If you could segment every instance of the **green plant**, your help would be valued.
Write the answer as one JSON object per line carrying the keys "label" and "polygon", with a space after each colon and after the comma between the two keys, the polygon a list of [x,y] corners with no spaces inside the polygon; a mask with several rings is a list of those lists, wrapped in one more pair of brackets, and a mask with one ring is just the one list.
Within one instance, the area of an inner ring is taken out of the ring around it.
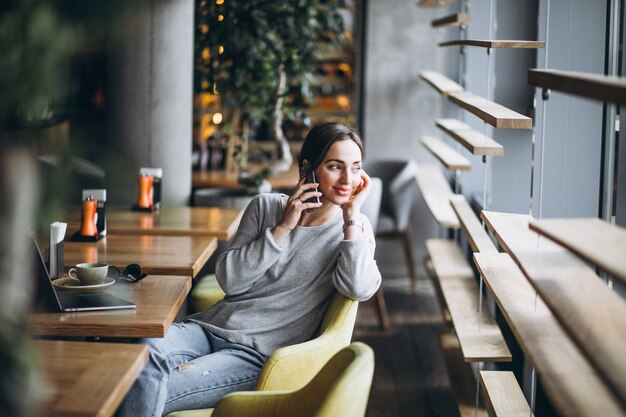
{"label": "green plant", "polygon": [[[0,20],[0,48],[3,52],[3,58],[0,62],[0,87],[3,92],[0,96],[0,112],[2,125],[12,127],[27,124],[43,124],[56,118],[60,104],[58,98],[64,95],[67,84],[67,67],[64,61],[64,56],[73,43],[73,32],[64,27],[60,26],[58,17],[53,6],[44,3],[24,5],[19,2],[8,2],[3,5],[1,13],[5,17]],[[50,42],[50,34],[55,32],[57,42]]]}
{"label": "green plant", "polygon": [[[38,415],[43,393],[36,354],[26,327],[27,317],[32,307],[33,274],[28,274],[32,250],[25,238],[27,229],[37,224],[39,219],[44,218],[47,207],[55,206],[54,202],[36,198],[46,193],[52,178],[43,178],[46,183],[40,183],[37,173],[36,153],[41,144],[41,131],[68,118],[67,112],[75,84],[71,78],[70,64],[71,56],[77,45],[95,31],[93,20],[87,22],[90,15],[102,11],[95,0],[84,1],[80,0],[49,1],[33,0],[5,0],[0,3],[0,100],[0,227],[3,231],[0,242],[0,364],[0,415],[23,417]],[[68,151],[67,146],[62,149],[53,149],[63,156]],[[78,22],[89,28],[81,33]]]}
{"label": "green plant", "polygon": [[[291,162],[291,156],[287,142],[282,131],[284,112],[301,110],[310,96],[310,85],[322,52],[330,47],[337,46],[343,43],[343,20],[339,12],[341,2],[337,0],[224,0],[212,1],[198,0],[198,22],[196,64],[199,75],[196,79],[196,91],[216,92],[220,94],[222,105],[232,110],[234,115],[242,114],[269,119],[270,138],[277,141],[280,147],[279,158]],[[235,116],[234,127],[239,122]]]}

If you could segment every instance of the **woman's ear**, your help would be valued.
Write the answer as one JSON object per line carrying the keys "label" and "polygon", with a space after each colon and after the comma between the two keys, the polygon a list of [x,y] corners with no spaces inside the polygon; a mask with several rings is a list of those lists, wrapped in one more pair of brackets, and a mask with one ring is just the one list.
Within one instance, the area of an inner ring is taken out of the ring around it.
{"label": "woman's ear", "polygon": [[306,171],[310,169],[310,165],[308,160],[306,159],[305,158],[302,162],[302,167],[301,165],[300,171],[302,172]]}

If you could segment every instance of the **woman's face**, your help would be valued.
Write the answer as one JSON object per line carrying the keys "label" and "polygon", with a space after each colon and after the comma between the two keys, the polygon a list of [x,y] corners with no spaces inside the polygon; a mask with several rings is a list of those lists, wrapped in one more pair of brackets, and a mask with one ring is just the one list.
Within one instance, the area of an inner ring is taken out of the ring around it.
{"label": "woman's face", "polygon": [[358,145],[351,140],[341,140],[335,142],[328,151],[324,160],[315,171],[316,177],[319,184],[318,190],[322,193],[322,202],[326,201],[338,205],[344,204],[349,201],[356,189],[362,183],[361,172],[362,155]]}

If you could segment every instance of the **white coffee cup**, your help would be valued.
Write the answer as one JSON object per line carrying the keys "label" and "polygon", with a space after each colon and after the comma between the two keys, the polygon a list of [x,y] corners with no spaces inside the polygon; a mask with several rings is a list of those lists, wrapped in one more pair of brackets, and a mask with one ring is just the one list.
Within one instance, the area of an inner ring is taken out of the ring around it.
{"label": "white coffee cup", "polygon": [[[81,285],[96,285],[104,282],[108,271],[109,266],[104,263],[78,263],[75,268],[71,268],[68,272],[68,276],[71,278],[78,279]],[[71,276],[73,272],[76,276]]]}

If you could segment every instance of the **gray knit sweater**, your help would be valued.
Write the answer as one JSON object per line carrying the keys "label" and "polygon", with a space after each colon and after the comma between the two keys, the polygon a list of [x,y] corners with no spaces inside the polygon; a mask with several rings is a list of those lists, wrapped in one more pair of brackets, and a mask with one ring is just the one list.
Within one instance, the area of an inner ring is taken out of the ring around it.
{"label": "gray knit sweater", "polygon": [[314,333],[335,290],[348,297],[361,301],[369,299],[380,286],[381,277],[374,258],[375,242],[370,223],[363,214],[362,219],[366,225],[364,237],[358,240],[343,240],[343,219],[340,213],[321,225],[312,227],[297,227],[289,233],[280,248],[273,240],[271,229],[279,223],[283,213],[283,207],[280,194],[261,194],[252,201],[245,211],[238,230],[232,241],[230,248],[218,258],[216,268],[217,280],[227,296],[206,311],[192,315],[188,318],[229,341],[251,347],[265,355],[269,355],[278,348],[308,340]]}

